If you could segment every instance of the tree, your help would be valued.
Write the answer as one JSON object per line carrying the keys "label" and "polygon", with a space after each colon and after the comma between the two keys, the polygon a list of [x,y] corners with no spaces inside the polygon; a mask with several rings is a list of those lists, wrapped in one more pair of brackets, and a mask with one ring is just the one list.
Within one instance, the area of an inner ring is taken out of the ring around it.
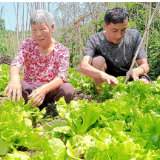
{"label": "tree", "polygon": [[5,30],[5,20],[0,17],[0,30]]}
{"label": "tree", "polygon": [[5,21],[2,17],[4,12],[4,7],[3,5],[0,9],[0,30],[5,30]]}

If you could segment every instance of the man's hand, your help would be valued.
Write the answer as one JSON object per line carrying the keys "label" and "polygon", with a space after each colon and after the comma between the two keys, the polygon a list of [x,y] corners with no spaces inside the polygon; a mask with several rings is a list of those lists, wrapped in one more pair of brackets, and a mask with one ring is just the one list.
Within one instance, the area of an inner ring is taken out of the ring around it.
{"label": "man's hand", "polygon": [[40,106],[43,102],[45,98],[46,92],[45,94],[44,87],[42,86],[38,88],[32,91],[32,92],[28,97],[28,98],[32,98],[35,100],[29,104],[29,105],[33,107],[34,106]]}
{"label": "man's hand", "polygon": [[102,71],[101,72],[101,77],[102,81],[106,82],[108,84],[113,88],[113,84],[117,85],[119,82],[120,81],[116,80],[118,79],[113,76],[109,75]]}
{"label": "man's hand", "polygon": [[126,74],[126,76],[130,77],[131,76],[135,82],[136,81],[139,80],[139,77],[137,73],[136,68],[132,69],[129,76],[129,70]]}
{"label": "man's hand", "polygon": [[4,91],[3,95],[5,96],[7,93],[8,92],[7,100],[8,99],[9,100],[12,95],[12,101],[15,101],[17,95],[17,101],[20,101],[20,99],[22,96],[22,88],[19,77],[15,76],[16,77],[12,77],[12,79],[7,86]]}

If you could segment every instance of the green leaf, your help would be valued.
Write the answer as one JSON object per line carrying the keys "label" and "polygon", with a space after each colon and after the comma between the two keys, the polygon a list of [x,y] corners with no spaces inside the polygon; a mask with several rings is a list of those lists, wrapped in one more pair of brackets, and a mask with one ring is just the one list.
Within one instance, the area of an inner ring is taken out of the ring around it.
{"label": "green leaf", "polygon": [[0,139],[0,155],[5,155],[9,150],[10,152],[10,147],[8,146],[11,144],[1,138]]}
{"label": "green leaf", "polygon": [[111,159],[108,154],[108,150],[104,150],[102,151],[95,147],[90,147],[88,150],[87,157],[86,155],[86,160],[111,160]]}
{"label": "green leaf", "polygon": [[5,160],[22,160],[20,159],[26,160],[30,160],[30,158],[28,154],[23,152],[17,151],[16,150],[12,153],[14,154],[11,154],[7,153],[5,157]]}
{"label": "green leaf", "polygon": [[[74,135],[71,130],[71,127],[69,126],[60,126],[62,127],[57,127],[53,128],[53,132],[56,133],[61,133],[65,134],[69,136],[73,136]],[[59,136],[58,138],[60,138]]]}
{"label": "green leaf", "polygon": [[117,131],[118,132],[124,131],[123,130],[124,128],[123,127],[125,123],[123,122],[125,121],[118,121],[116,120],[112,122],[109,122],[109,127],[112,129]]}
{"label": "green leaf", "polygon": [[85,104],[83,109],[84,111],[82,113],[82,117],[83,121],[82,125],[78,128],[77,133],[78,134],[84,134],[87,130],[89,127],[90,126],[96,122],[96,120],[98,120],[100,116],[101,111],[98,107],[98,104],[96,108],[94,105],[96,104],[88,103],[90,104]]}
{"label": "green leaf", "polygon": [[67,155],[66,152],[66,148],[62,141],[58,139],[54,138],[52,139],[44,139],[42,142],[42,147],[44,158],[46,160],[66,160]]}
{"label": "green leaf", "polygon": [[41,144],[41,138],[39,134],[40,133],[29,132],[31,133],[26,133],[28,134],[24,137],[23,137],[20,139],[18,144],[21,146],[23,146],[33,150],[41,150],[42,149]]}
{"label": "green leaf", "polygon": [[78,59],[83,58],[83,55],[76,55],[73,57],[73,59],[80,58]]}
{"label": "green leaf", "polygon": [[20,134],[21,133],[16,130],[12,129],[7,129],[1,132],[1,137],[5,140],[9,142],[10,142],[14,143],[18,138],[18,137]]}
{"label": "green leaf", "polygon": [[92,146],[95,146],[94,138],[88,135],[86,136],[74,135],[76,136],[71,137],[67,142],[66,147],[67,145],[67,154],[69,155],[69,159],[73,159],[78,160],[85,159],[85,154],[88,148]]}
{"label": "green leaf", "polygon": [[32,157],[31,156],[31,160],[43,160],[43,153],[41,152],[36,151],[36,155]]}
{"label": "green leaf", "polygon": [[88,100],[84,99],[80,101],[80,100],[71,102],[67,105],[64,100],[64,98],[61,98],[57,103],[57,109],[60,116],[66,120],[67,120],[68,125],[72,128],[71,129],[74,133],[83,134],[85,133],[90,126],[96,122],[100,116],[101,108],[100,110],[97,103],[95,107],[95,101],[93,101],[90,103],[88,103]]}

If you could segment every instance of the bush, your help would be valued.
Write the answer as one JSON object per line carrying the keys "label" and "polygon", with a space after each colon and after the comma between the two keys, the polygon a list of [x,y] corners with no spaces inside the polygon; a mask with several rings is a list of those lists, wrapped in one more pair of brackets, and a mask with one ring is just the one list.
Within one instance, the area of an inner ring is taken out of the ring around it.
{"label": "bush", "polygon": [[0,59],[0,64],[5,64],[10,65],[12,61],[11,57],[9,55],[5,54],[1,54]]}

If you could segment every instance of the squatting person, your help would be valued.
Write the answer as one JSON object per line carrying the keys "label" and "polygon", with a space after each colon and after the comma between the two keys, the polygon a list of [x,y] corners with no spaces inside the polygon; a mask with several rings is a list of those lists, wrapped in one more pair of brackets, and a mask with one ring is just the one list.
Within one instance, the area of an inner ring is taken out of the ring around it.
{"label": "squatting person", "polygon": [[[111,9],[107,10],[104,17],[104,22],[103,24],[104,30],[91,36],[86,43],[84,56],[81,65],[81,72],[89,77],[93,78],[96,87],[100,85],[103,82],[105,82],[113,87],[113,84],[118,84],[117,76],[125,76],[127,75],[133,59],[142,37],[141,38],[140,32],[135,29],[131,29],[127,28],[128,23],[129,19],[129,13],[123,8],[118,7]],[[129,76],[133,80],[137,80],[144,81],[144,83],[150,83],[150,79],[147,74],[149,70],[149,66],[147,62],[147,56],[144,49],[144,45],[141,45],[138,55],[136,59],[136,63],[137,63],[139,67],[133,68]],[[99,95],[101,90],[98,88]]]}
{"label": "squatting person", "polygon": [[[49,103],[53,103],[59,100],[64,95],[66,103],[69,103],[73,98],[75,91],[71,84],[67,83],[67,79],[69,66],[70,54],[68,49],[57,41],[51,37],[54,31],[54,27],[53,20],[49,12],[42,10],[36,10],[31,14],[30,18],[31,30],[34,38],[29,38],[23,41],[16,56],[12,62],[10,68],[10,75],[11,79],[4,91],[4,96],[8,91],[8,100],[12,96],[13,102],[17,96],[18,102],[22,96],[25,100],[25,103],[27,103],[29,99],[33,97],[34,101],[29,104],[32,106],[37,106],[41,109],[45,107]],[[23,65],[25,66],[24,71],[24,77],[22,81],[20,78],[20,71]]]}

